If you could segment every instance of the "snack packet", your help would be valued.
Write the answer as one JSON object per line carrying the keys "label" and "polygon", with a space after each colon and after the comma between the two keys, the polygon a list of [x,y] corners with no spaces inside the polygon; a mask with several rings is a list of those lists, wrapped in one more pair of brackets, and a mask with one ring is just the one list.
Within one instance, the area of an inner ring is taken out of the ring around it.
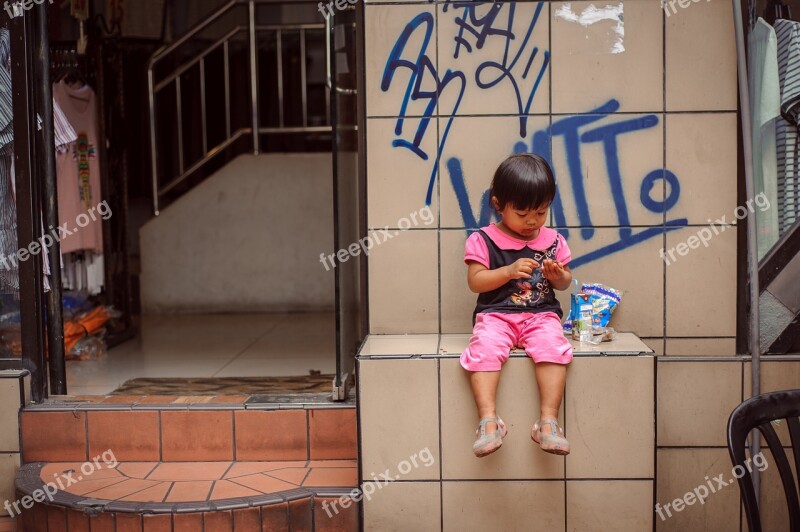
{"label": "snack packet", "polygon": [[613,312],[621,300],[621,293],[617,290],[598,283],[584,283],[578,291],[578,281],[574,279],[575,287],[571,299],[570,313],[563,325],[565,333],[572,335],[573,339],[595,343],[593,341],[595,335],[605,336],[604,341],[608,341],[610,335],[603,335],[603,330],[607,328]]}

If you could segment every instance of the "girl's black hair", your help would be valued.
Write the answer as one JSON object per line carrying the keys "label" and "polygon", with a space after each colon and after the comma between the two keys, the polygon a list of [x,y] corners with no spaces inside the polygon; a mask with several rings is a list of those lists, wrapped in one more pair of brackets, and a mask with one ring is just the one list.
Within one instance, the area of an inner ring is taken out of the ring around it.
{"label": "girl's black hair", "polygon": [[524,210],[535,209],[553,202],[556,190],[554,177],[550,167],[546,160],[539,156],[531,153],[521,153],[510,156],[501,163],[494,174],[490,190],[490,197],[496,197],[499,205],[499,210],[504,209],[508,203],[514,208]]}

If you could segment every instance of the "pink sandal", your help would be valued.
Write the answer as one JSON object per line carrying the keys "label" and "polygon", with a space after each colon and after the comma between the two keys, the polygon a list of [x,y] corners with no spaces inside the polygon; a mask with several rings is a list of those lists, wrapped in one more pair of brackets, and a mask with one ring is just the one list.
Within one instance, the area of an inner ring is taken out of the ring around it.
{"label": "pink sandal", "polygon": [[[477,438],[473,444],[473,451],[476,457],[484,457],[496,451],[502,444],[502,440],[507,434],[506,424],[498,417],[496,418],[484,418],[480,420],[478,429],[476,431]],[[496,423],[497,427],[496,431],[490,434],[486,434],[486,424],[491,422]]]}
{"label": "pink sandal", "polygon": [[[570,451],[569,441],[564,437],[564,432],[556,420],[552,419],[540,419],[534,425],[531,432],[531,437],[533,441],[540,445],[541,449],[546,452],[559,455],[568,455]],[[545,432],[543,433],[540,432],[541,427],[546,424],[550,424],[550,433]]]}

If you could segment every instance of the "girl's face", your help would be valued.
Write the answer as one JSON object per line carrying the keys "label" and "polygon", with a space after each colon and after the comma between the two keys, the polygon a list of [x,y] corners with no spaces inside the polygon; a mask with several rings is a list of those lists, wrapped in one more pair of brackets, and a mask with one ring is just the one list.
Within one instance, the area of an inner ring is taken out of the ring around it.
{"label": "girl's face", "polygon": [[495,207],[501,215],[503,223],[507,228],[518,235],[523,239],[531,239],[538,235],[538,231],[545,223],[549,208],[549,204],[542,205],[534,209],[520,209],[508,202],[503,210],[498,209],[499,204],[493,196],[492,201]]}

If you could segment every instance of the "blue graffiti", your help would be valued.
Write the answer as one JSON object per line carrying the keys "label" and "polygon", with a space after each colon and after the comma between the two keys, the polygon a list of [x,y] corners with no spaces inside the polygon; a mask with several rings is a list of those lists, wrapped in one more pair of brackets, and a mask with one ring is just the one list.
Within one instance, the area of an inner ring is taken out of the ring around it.
{"label": "blue graffiti", "polygon": [[[511,149],[515,153],[531,151],[545,157],[552,166],[553,141],[563,142],[568,183],[573,193],[574,211],[582,240],[592,240],[595,233],[582,167],[581,152],[584,145],[598,144],[604,154],[606,171],[619,229],[619,240],[572,259],[570,266],[577,267],[687,225],[686,218],[667,220],[666,213],[676,205],[680,196],[680,182],[675,174],[666,169],[654,169],[643,178],[637,199],[649,211],[663,216],[663,224],[634,232],[624,191],[619,152],[619,137],[656,127],[660,120],[653,114],[630,117],[614,115],[621,106],[614,98],[585,114],[560,117],[544,129],[527,134],[527,117],[550,61],[550,52],[532,44],[532,35],[544,6],[544,2],[538,2],[521,40],[513,31],[517,3],[491,2],[471,2],[446,0],[442,12],[460,10],[454,19],[458,30],[453,39],[452,58],[457,61],[468,54],[476,54],[490,43],[500,43],[503,55],[480,62],[471,76],[459,69],[438,72],[430,53],[437,52],[431,45],[435,32],[434,16],[427,12],[419,13],[405,26],[387,58],[380,85],[382,91],[389,92],[397,72],[406,71],[410,74],[399,105],[392,146],[408,150],[423,161],[432,161],[425,201],[430,206],[440,160],[469,83],[473,81],[477,90],[487,90],[505,83],[513,90],[519,122],[519,137],[531,142],[517,141]],[[461,161],[456,157],[449,157],[444,165],[453,188],[466,230],[470,232],[500,218],[491,206],[488,189],[482,193],[476,212],[470,201]],[[558,190],[551,207],[554,225],[565,238],[570,238],[564,200]],[[436,127],[431,126],[437,112],[440,117],[447,117],[436,148],[435,158],[422,147],[426,135],[437,135]],[[669,191],[665,198],[652,197],[665,186]],[[443,109],[443,102],[453,101],[450,109]],[[439,54],[442,58],[448,51],[440,45]],[[524,80],[531,87],[526,91],[521,88]],[[512,52],[512,41],[520,45]],[[620,118],[608,124],[608,117]],[[501,12],[506,14],[505,22],[501,21]]]}
{"label": "blue graffiti", "polygon": [[[448,116],[442,131],[433,163],[425,198],[425,204],[430,206],[441,154],[468,85],[467,75],[463,71],[447,69],[441,77],[428,53],[434,31],[434,18],[429,12],[423,12],[414,17],[404,28],[388,56],[380,84],[382,91],[389,92],[396,73],[403,68],[411,73],[400,104],[394,132],[397,137],[392,142],[393,146],[409,150],[422,160],[428,160],[432,157],[421,146],[426,134],[435,134],[435,128],[429,127],[437,108],[440,116]],[[540,54],[540,48],[529,45],[544,5],[543,1],[538,3],[518,50],[510,60],[511,41],[517,39],[512,30],[516,7],[514,3],[455,2],[444,6],[443,12],[451,5],[456,8],[463,8],[463,15],[455,19],[460,31],[454,38],[455,46],[452,57],[458,59],[462,50],[467,53],[482,49],[490,38],[503,38],[503,55],[499,61],[489,60],[478,65],[473,79],[478,89],[485,90],[506,82],[513,88],[520,117],[520,137],[527,136],[527,116],[549,64],[549,50],[541,51],[542,61],[532,87],[523,100],[521,81],[527,79],[535,60]],[[421,110],[416,128],[405,128],[411,103],[421,103]],[[456,95],[451,109],[441,109],[442,97],[450,92]],[[499,14],[506,7],[508,14],[506,27],[495,27]],[[421,40],[418,52],[408,52],[414,39]],[[489,12],[481,17],[476,10],[483,5],[489,5]],[[524,69],[518,78],[513,72],[523,59]]]}
{"label": "blue graffiti", "polygon": [[[589,207],[589,201],[584,186],[585,177],[582,170],[581,149],[584,144],[598,143],[602,145],[609,182],[619,227],[619,240],[603,247],[572,259],[570,264],[574,268],[661,235],[665,231],[680,229],[688,224],[687,218],[667,220],[659,227],[646,228],[636,233],[630,225],[628,205],[623,188],[623,181],[619,163],[619,148],[616,137],[657,126],[659,120],[655,114],[621,120],[585,131],[580,131],[583,127],[608,118],[620,108],[619,102],[613,99],[586,115],[569,116],[559,119],[543,130],[534,132],[530,146],[518,141],[511,150],[515,153],[530,151],[544,156],[552,166],[552,139],[560,137],[563,141],[569,180],[575,203],[575,211],[583,240],[591,240],[595,234]],[[677,176],[668,170],[657,169],[650,172],[644,177],[640,189],[639,200],[649,211],[663,215],[678,203],[680,186]],[[464,173],[460,159],[451,156],[445,163],[468,233],[491,222],[493,213],[487,189],[481,197],[477,219],[469,201]],[[561,194],[558,189],[552,205],[554,225],[567,240],[570,236]],[[663,180],[669,185],[669,193],[664,200],[654,199],[651,194],[656,184]]]}

